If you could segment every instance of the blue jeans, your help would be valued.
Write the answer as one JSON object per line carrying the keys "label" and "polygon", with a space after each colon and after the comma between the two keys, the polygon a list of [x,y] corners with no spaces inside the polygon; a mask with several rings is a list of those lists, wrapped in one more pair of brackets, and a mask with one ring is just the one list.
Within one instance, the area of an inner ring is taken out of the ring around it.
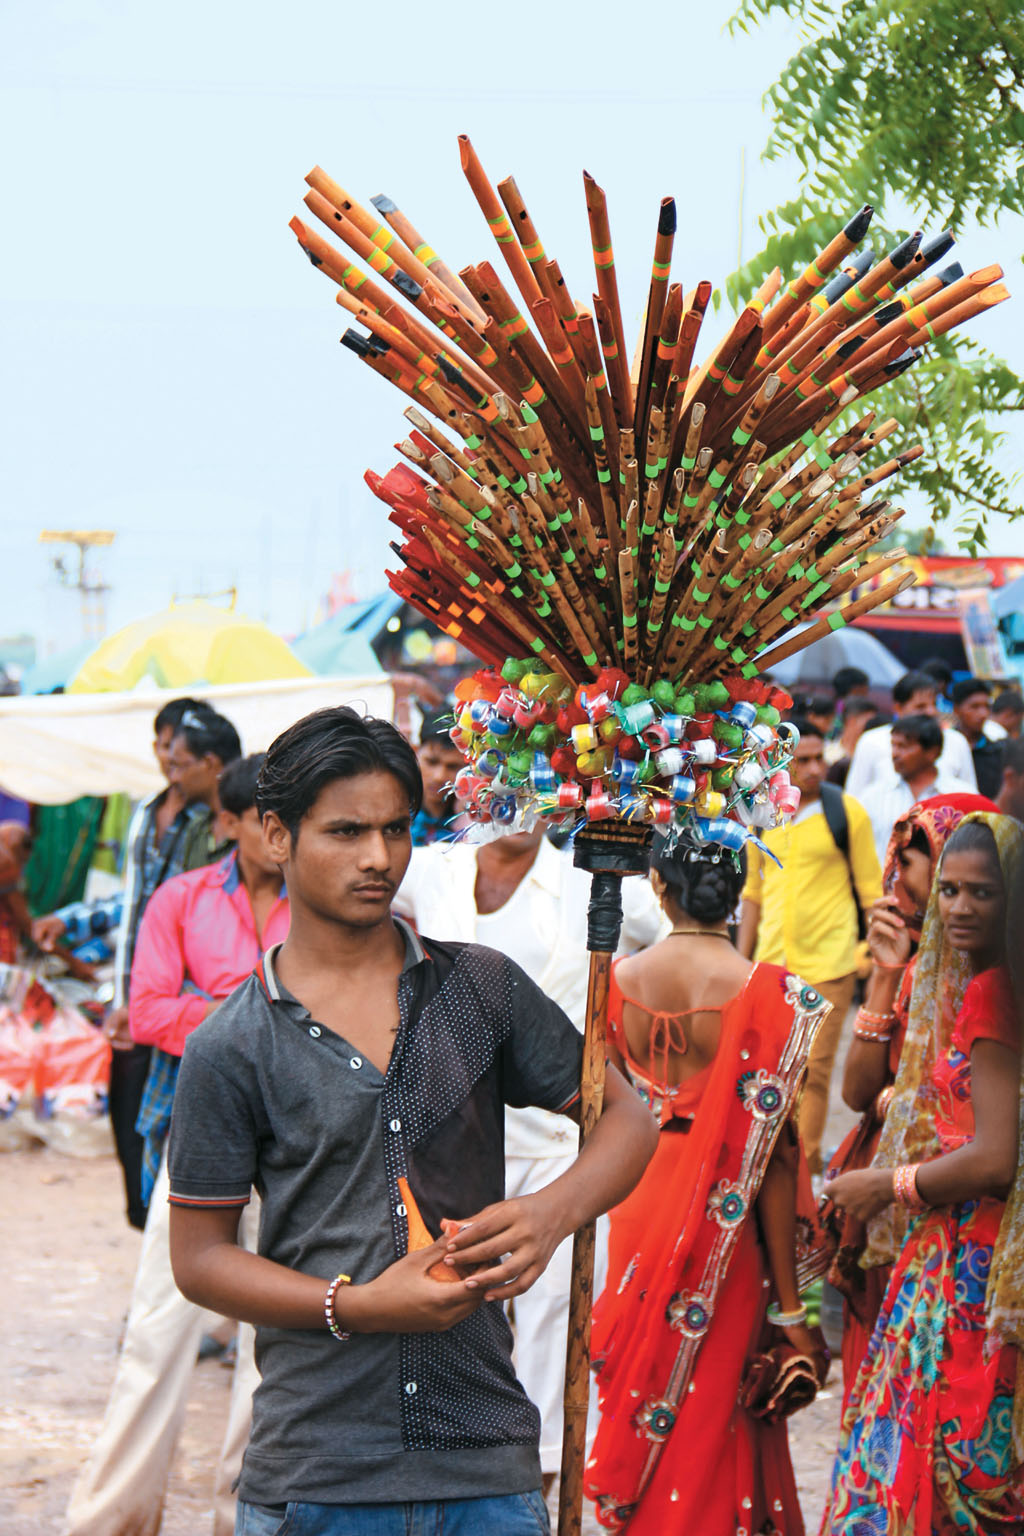
{"label": "blue jeans", "polygon": [[464,1499],[422,1503],[329,1505],[293,1502],[278,1507],[238,1502],[234,1536],[549,1536],[550,1528],[546,1507],[540,1491],[501,1497]]}

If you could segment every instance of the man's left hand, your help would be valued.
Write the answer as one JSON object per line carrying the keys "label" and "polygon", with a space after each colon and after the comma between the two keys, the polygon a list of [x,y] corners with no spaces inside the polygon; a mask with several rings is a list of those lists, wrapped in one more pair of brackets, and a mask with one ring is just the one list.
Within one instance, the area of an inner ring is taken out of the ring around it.
{"label": "man's left hand", "polygon": [[556,1196],[546,1191],[497,1203],[459,1223],[459,1230],[448,1241],[445,1263],[482,1266],[465,1282],[468,1287],[485,1289],[485,1301],[506,1300],[527,1291],[545,1270],[556,1247],[573,1228],[564,1206]]}

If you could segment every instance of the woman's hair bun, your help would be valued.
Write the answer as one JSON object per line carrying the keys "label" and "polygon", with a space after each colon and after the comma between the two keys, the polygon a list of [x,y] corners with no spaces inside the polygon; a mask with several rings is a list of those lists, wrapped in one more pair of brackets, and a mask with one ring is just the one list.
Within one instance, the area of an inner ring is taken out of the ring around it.
{"label": "woman's hair bun", "polygon": [[697,922],[706,925],[720,924],[735,911],[745,879],[745,862],[743,854],[736,855],[715,845],[700,845],[685,837],[678,837],[671,845],[668,837],[656,835],[650,857],[650,866],[660,874],[680,908]]}

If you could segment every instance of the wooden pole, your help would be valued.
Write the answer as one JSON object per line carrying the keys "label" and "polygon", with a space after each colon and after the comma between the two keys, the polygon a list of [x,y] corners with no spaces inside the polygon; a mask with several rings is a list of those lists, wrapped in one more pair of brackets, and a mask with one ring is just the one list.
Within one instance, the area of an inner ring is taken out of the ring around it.
{"label": "wooden pole", "polygon": [[[573,863],[592,874],[588,921],[589,979],[580,1091],[580,1146],[584,1144],[600,1118],[604,1092],[608,999],[611,963],[619,942],[622,920],[621,880],[624,876],[646,872],[652,831],[641,824],[614,820],[587,824],[576,837]],[[563,1439],[557,1536],[578,1536],[581,1530],[589,1382],[590,1323],[593,1300],[595,1223],[589,1223],[577,1231],[574,1240],[566,1366]]]}

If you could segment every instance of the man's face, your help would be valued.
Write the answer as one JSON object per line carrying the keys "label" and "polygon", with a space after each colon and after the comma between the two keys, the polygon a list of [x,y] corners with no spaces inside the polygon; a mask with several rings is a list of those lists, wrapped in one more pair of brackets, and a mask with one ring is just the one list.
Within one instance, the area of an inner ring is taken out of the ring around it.
{"label": "man's face", "polygon": [[818,798],[827,771],[823,755],[824,745],[822,737],[818,735],[806,734],[801,739],[796,748],[789,770],[791,780],[800,791],[803,800],[808,801]]}
{"label": "man's face", "polygon": [[174,733],[174,727],[166,724],[154,735],[153,750],[161,770],[165,778],[169,778],[169,764]]}
{"label": "man's face", "polygon": [[897,714],[901,716],[918,715],[936,716],[938,712],[937,707],[937,689],[922,687],[914,691],[906,703],[895,707]]}
{"label": "man's face", "polygon": [[976,740],[983,732],[983,727],[991,712],[990,699],[983,690],[970,695],[960,703],[954,706],[954,714],[965,735],[971,740]]}
{"label": "man's face", "polygon": [[461,768],[465,766],[466,759],[455,745],[440,739],[429,739],[417,749],[417,756],[423,781],[423,805],[430,815],[438,817],[445,813],[447,796],[443,792],[444,786],[450,784]]}
{"label": "man's face", "polygon": [[320,920],[354,928],[372,928],[385,919],[411,856],[410,807],[406,790],[395,776],[381,769],[333,781],[323,789],[301,823],[295,840],[272,811],[264,817],[264,832],[271,854],[286,879],[293,914],[304,910]]}
{"label": "man's face", "polygon": [[224,839],[235,843],[244,869],[255,874],[272,874],[279,872],[280,866],[272,856],[264,835],[262,823],[256,808],[252,805],[239,815],[221,809],[218,824],[219,835]]}
{"label": "man's face", "polygon": [[1008,736],[1015,739],[1020,737],[1024,716],[1014,710],[1001,710],[992,714],[992,718],[1006,731]]}
{"label": "man's face", "polygon": [[934,766],[942,748],[925,748],[915,740],[893,729],[891,740],[892,758],[895,771],[904,779],[910,779]]}
{"label": "man's face", "polygon": [[1018,773],[1009,767],[1003,769],[999,801],[1001,811],[1024,823],[1024,773]]}
{"label": "man's face", "polygon": [[213,799],[222,765],[219,758],[210,753],[198,756],[190,752],[185,735],[177,734],[172,739],[166,770],[168,779],[180,792],[187,803]]}
{"label": "man's face", "polygon": [[808,710],[807,718],[823,736],[827,736],[835,722],[835,710],[825,712]]}

